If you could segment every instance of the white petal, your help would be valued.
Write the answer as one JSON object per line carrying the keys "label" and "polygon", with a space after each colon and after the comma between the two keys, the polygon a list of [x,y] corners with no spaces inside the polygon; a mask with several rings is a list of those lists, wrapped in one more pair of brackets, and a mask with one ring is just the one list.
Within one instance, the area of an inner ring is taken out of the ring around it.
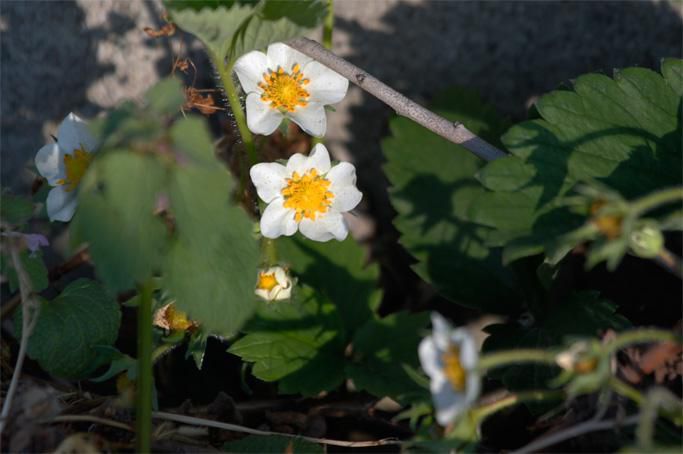
{"label": "white petal", "polygon": [[247,124],[250,131],[256,134],[269,135],[275,131],[281,122],[283,117],[281,113],[275,109],[272,109],[269,104],[261,100],[260,94],[256,93],[250,93],[246,99]]}
{"label": "white petal", "polygon": [[437,421],[441,426],[446,426],[453,422],[461,413],[467,409],[468,403],[464,394],[454,391],[449,382],[445,381],[440,383],[439,389],[432,390],[432,395],[435,406]]}
{"label": "white petal", "polygon": [[346,212],[355,208],[361,202],[363,194],[353,186],[347,186],[340,189],[333,189],[334,198],[332,201],[332,208],[340,212]]}
{"label": "white petal", "polygon": [[331,190],[348,186],[355,186],[357,180],[355,166],[348,162],[340,162],[331,169],[325,177],[331,182]]}
{"label": "white petal", "polygon": [[300,153],[296,153],[289,158],[286,166],[287,170],[290,174],[297,171],[300,175],[304,173],[308,170],[307,165],[308,161],[308,157]]}
{"label": "white petal", "polygon": [[454,331],[451,336],[452,342],[460,345],[460,357],[462,366],[466,369],[472,369],[476,368],[478,360],[478,352],[477,347],[473,338],[467,329],[463,328],[459,328]]}
{"label": "white petal", "polygon": [[65,178],[64,162],[63,157],[63,153],[56,143],[46,145],[39,150],[35,158],[35,164],[38,171],[44,178],[46,178],[51,186],[55,186],[57,180]]}
{"label": "white petal", "polygon": [[325,134],[326,128],[326,117],[323,105],[316,103],[310,103],[306,106],[298,108],[293,112],[289,112],[286,114],[308,134],[317,137],[321,137]]}
{"label": "white petal", "polygon": [[446,351],[451,343],[451,335],[452,327],[446,319],[436,312],[431,312],[432,330],[432,335],[438,349],[442,351]]}
{"label": "white petal", "polygon": [[466,400],[468,405],[472,405],[478,399],[480,392],[481,385],[481,381],[478,373],[473,371],[469,371],[467,375],[466,384]]}
{"label": "white petal", "polygon": [[330,157],[328,152],[326,148],[323,144],[316,144],[309,155],[307,159],[306,165],[307,169],[311,169],[315,168],[319,174],[323,174],[327,173],[330,169]]}
{"label": "white petal", "polygon": [[283,287],[277,286],[278,290],[273,296],[276,301],[288,299],[290,298],[292,289],[291,286],[286,288],[281,288]]}
{"label": "white petal", "polygon": [[258,83],[263,81],[263,76],[268,70],[267,56],[262,52],[256,51],[251,51],[238,59],[235,63],[234,68],[243,90],[246,93],[256,92],[260,93],[263,91],[258,87]]}
{"label": "white petal", "polygon": [[90,132],[85,122],[80,118],[71,112],[62,122],[58,129],[58,144],[65,154],[70,154],[77,149],[84,148],[88,152],[95,152],[97,147],[97,142]]}
{"label": "white petal", "polygon": [[250,172],[250,176],[259,196],[264,202],[269,203],[274,199],[281,195],[281,190],[286,186],[286,179],[289,173],[285,167],[278,163],[270,162],[272,163],[260,163],[251,167]]}
{"label": "white petal", "polygon": [[269,293],[267,290],[258,288],[256,289],[255,290],[255,294],[265,300],[269,300]]}
{"label": "white petal", "polygon": [[342,100],[347,93],[349,81],[345,78],[327,67],[316,61],[311,61],[302,70],[304,77],[309,79],[310,81],[305,88],[309,92],[311,101],[320,103],[325,105],[334,104]]}
{"label": "white petal", "polygon": [[293,66],[297,63],[303,67],[313,60],[296,50],[282,43],[274,43],[269,45],[267,51],[268,65],[273,71],[280,67],[287,72],[291,72]]}
{"label": "white petal", "polygon": [[304,218],[299,225],[299,229],[304,236],[315,241],[325,242],[335,238],[340,241],[344,240],[348,234],[348,229],[340,213],[336,212],[330,212],[314,220]]}
{"label": "white petal", "polygon": [[66,192],[62,186],[57,186],[51,190],[48,194],[46,202],[46,208],[50,221],[57,221],[66,222],[70,221],[73,216],[77,206],[77,193],[74,191]]}
{"label": "white petal", "polygon": [[277,198],[270,203],[263,212],[260,222],[260,226],[262,235],[267,238],[276,238],[282,235],[291,236],[297,231],[297,225],[294,216],[293,211],[283,207],[283,198]]}
{"label": "white petal", "polygon": [[274,267],[273,270],[274,276],[279,286],[284,289],[290,287],[291,283],[288,277],[286,272],[280,267]]}
{"label": "white petal", "polygon": [[421,340],[418,350],[418,354],[421,365],[426,374],[430,376],[430,378],[442,376],[443,372],[440,366],[440,357],[441,353],[437,348],[431,336],[429,336]]}

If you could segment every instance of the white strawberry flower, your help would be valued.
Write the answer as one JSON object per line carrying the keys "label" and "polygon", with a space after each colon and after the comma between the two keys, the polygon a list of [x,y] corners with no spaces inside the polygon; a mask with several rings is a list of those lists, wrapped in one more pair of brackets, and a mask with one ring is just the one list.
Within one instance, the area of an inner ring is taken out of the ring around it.
{"label": "white strawberry flower", "polygon": [[276,266],[263,270],[259,270],[255,292],[257,296],[267,301],[276,301],[285,300],[290,298],[293,285],[291,279],[284,268]]}
{"label": "white strawberry flower", "polygon": [[71,112],[62,122],[58,128],[56,143],[46,145],[39,150],[35,158],[35,164],[38,171],[53,188],[48,194],[46,202],[47,213],[51,221],[57,221],[68,222],[73,217],[77,204],[77,188],[90,163],[98,145],[97,140],[93,137],[84,121]]}
{"label": "white strawberry flower", "polygon": [[337,103],[343,99],[348,89],[348,80],[325,66],[290,47],[282,43],[274,43],[268,46],[267,53],[252,51],[242,56],[235,62],[234,70],[246,95],[247,126],[255,134],[269,135],[275,131],[285,116],[295,122],[308,134],[319,137],[324,135],[326,130],[326,118],[324,106]]}
{"label": "white strawberry flower", "polygon": [[451,423],[477,400],[480,390],[480,378],[477,371],[478,355],[476,344],[470,333],[464,328],[454,329],[443,317],[436,313],[432,313],[432,335],[425,338],[421,341],[418,351],[421,364],[423,369],[430,378],[430,389],[435,407],[437,422],[444,427]]}
{"label": "white strawberry flower", "polygon": [[261,217],[260,225],[262,236],[269,238],[276,238],[282,235],[291,236],[298,230],[307,238],[317,241],[327,241],[334,238],[340,241],[347,237],[348,229],[341,214],[355,208],[362,198],[362,194],[356,187],[356,176],[355,167],[346,161],[331,167],[329,153],[324,145],[317,144],[308,157],[298,153],[291,156],[285,166],[275,162],[255,164],[250,170],[250,175],[260,198],[268,204]]}

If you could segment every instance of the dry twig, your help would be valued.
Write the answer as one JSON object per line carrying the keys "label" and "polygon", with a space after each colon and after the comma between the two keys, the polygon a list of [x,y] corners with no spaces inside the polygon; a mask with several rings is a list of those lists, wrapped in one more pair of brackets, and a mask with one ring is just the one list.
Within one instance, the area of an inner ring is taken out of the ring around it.
{"label": "dry twig", "polygon": [[288,45],[330,68],[371,94],[395,110],[397,114],[408,118],[450,141],[462,146],[480,158],[489,161],[503,157],[507,154],[475,135],[459,122],[452,122],[419,105],[356,66],[326,49],[318,42],[305,38],[297,38],[289,41]]}
{"label": "dry twig", "polygon": [[16,393],[21,372],[27,351],[28,342],[37,322],[40,308],[39,303],[33,298],[30,279],[21,261],[20,254],[20,243],[11,237],[8,242],[11,258],[18,280],[22,304],[22,328],[20,344],[17,360],[6,396],[5,397],[0,415],[0,437],[6,426],[13,399]]}

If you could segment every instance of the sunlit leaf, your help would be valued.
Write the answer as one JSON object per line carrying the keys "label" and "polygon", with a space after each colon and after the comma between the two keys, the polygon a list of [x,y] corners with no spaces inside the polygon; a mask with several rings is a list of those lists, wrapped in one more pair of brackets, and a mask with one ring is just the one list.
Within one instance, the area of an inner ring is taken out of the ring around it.
{"label": "sunlit leaf", "polygon": [[77,242],[87,242],[90,246],[89,250],[99,277],[114,290],[128,289],[150,277],[155,270],[159,269],[168,240],[165,226],[162,221],[154,212],[158,197],[162,194],[166,174],[161,164],[154,158],[119,150],[110,152],[95,160],[81,184],[79,195],[79,206],[71,225],[72,234]]}

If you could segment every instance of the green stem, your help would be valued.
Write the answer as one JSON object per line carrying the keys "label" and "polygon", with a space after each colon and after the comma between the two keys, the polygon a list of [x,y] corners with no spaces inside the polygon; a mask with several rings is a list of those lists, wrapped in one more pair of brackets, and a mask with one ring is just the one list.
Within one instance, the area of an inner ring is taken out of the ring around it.
{"label": "green stem", "polygon": [[253,165],[258,162],[253,137],[247,125],[245,116],[232,76],[232,65],[224,63],[222,59],[218,59],[215,55],[211,56],[218,69],[218,73],[225,91],[241,137],[246,149],[250,164]]}
{"label": "green stem", "polygon": [[675,335],[670,331],[654,329],[638,329],[625,332],[619,335],[605,346],[607,353],[612,354],[631,344],[655,342],[680,342],[680,338]]}
{"label": "green stem", "polygon": [[557,354],[553,352],[544,350],[528,349],[514,350],[495,352],[482,356],[479,361],[478,368],[481,373],[491,369],[511,364],[535,362],[536,363],[542,363],[556,365],[556,358]]}
{"label": "green stem", "polygon": [[262,251],[262,259],[267,266],[273,266],[277,264],[277,253],[276,244],[274,239],[267,238],[263,237],[261,241]]}
{"label": "green stem", "polygon": [[643,213],[651,210],[661,205],[678,201],[683,200],[683,187],[675,187],[654,192],[637,200],[631,204],[631,214],[636,217]]}
{"label": "green stem", "polygon": [[640,406],[644,403],[645,400],[643,395],[636,389],[619,379],[615,377],[611,377],[609,380],[609,384],[612,389],[617,393],[628,398],[633,401]]}
{"label": "green stem", "polygon": [[334,24],[335,20],[334,15],[334,0],[327,0],[327,14],[324,20],[323,29],[323,33],[322,44],[326,49],[331,50],[332,48],[332,44]]}
{"label": "green stem", "polygon": [[151,448],[153,384],[152,353],[152,298],[154,287],[153,281],[149,279],[146,283],[140,286],[140,303],[138,307],[138,371],[136,389],[137,402],[136,407],[136,444],[137,452],[144,453],[151,452]]}
{"label": "green stem", "polygon": [[553,391],[537,390],[533,391],[528,391],[512,394],[492,403],[478,407],[473,410],[473,416],[478,424],[493,414],[504,409],[518,404],[524,402],[555,400],[563,400],[566,394],[560,390]]}

